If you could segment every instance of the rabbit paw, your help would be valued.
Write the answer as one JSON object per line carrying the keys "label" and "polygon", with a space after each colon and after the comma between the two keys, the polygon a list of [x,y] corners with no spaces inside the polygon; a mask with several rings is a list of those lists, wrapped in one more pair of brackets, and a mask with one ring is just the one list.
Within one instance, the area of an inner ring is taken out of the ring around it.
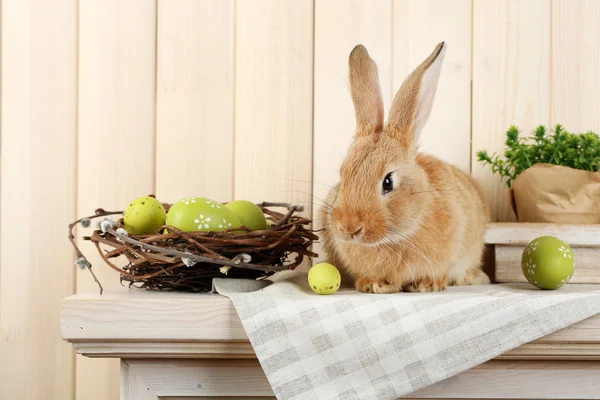
{"label": "rabbit paw", "polygon": [[426,292],[434,292],[443,291],[447,289],[448,283],[447,277],[437,278],[439,279],[426,278],[422,279],[416,282],[414,282],[404,287],[403,290],[409,292],[417,292],[421,293]]}
{"label": "rabbit paw", "polygon": [[490,280],[486,273],[479,269],[472,269],[467,271],[463,277],[455,280],[452,284],[457,286],[468,285],[474,285],[489,284]]}
{"label": "rabbit paw", "polygon": [[396,293],[401,291],[401,287],[397,285],[391,284],[386,281],[375,281],[365,278],[359,278],[356,282],[356,288],[359,292],[366,293],[374,293],[383,294]]}

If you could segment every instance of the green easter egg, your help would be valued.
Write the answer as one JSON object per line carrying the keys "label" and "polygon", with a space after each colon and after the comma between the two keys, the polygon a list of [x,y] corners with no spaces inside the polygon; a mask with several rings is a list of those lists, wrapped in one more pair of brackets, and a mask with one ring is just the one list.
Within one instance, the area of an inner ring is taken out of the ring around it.
{"label": "green easter egg", "polygon": [[138,198],[131,202],[124,212],[124,228],[128,233],[136,235],[144,235],[155,234],[160,227],[165,224],[166,214],[164,207],[157,199],[148,196],[144,196]]}
{"label": "green easter egg", "polygon": [[530,283],[541,289],[557,289],[568,283],[573,274],[575,266],[575,256],[570,246],[563,241],[555,237],[549,236],[543,236],[532,240],[523,251],[521,262],[522,272]]}
{"label": "green easter egg", "polygon": [[166,224],[183,231],[190,232],[195,231],[216,232],[239,227],[242,225],[238,217],[221,203],[204,197],[187,197],[180,200],[171,206],[166,218]]}
{"label": "green easter egg", "polygon": [[242,224],[242,225],[251,230],[264,230],[267,228],[267,224],[265,216],[262,210],[255,204],[246,200],[235,200],[224,205],[229,209],[238,217]]}
{"label": "green easter egg", "polygon": [[337,268],[331,264],[327,263],[317,263],[309,270],[308,277],[308,281],[311,288],[314,292],[323,295],[327,295],[335,293],[339,289],[341,281],[341,276]]}

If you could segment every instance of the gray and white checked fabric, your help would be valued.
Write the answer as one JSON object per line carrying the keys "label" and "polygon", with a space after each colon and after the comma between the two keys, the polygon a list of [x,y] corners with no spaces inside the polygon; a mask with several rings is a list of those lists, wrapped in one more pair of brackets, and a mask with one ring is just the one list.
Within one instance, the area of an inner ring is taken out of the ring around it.
{"label": "gray and white checked fabric", "polygon": [[214,280],[215,291],[231,298],[264,371],[278,399],[394,399],[457,374],[528,342],[600,313],[600,285],[568,285],[556,291],[542,291],[525,284],[512,284],[454,287],[445,292],[430,294],[401,293],[390,295],[362,294],[350,289],[342,289],[332,296],[315,295],[306,284],[306,275],[264,286],[251,282],[222,279]]}

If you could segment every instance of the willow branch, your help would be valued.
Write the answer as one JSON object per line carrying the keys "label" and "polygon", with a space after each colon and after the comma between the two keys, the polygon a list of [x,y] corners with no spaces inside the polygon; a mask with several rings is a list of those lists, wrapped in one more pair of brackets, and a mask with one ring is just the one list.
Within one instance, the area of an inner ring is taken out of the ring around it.
{"label": "willow branch", "polygon": [[68,225],[69,231],[68,237],[76,253],[76,258],[84,260],[85,266],[91,274],[94,280],[99,287],[101,296],[103,293],[103,288],[100,282],[95,274],[92,269],[92,265],[82,252],[76,243],[74,234],[72,229],[83,221],[87,219],[91,221],[93,219],[113,215],[122,214],[122,211],[113,211],[107,212],[101,209],[97,209],[94,215],[86,217],[81,218]]}

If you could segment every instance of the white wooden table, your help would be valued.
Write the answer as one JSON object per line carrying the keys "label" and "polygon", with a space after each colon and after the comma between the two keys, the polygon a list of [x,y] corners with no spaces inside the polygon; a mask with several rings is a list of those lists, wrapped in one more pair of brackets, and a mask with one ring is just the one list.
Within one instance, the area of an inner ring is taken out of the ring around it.
{"label": "white wooden table", "polygon": [[[65,299],[62,304],[61,323],[63,338],[71,343],[77,352],[89,357],[109,357],[121,359],[121,398],[129,400],[172,399],[190,399],[273,398],[273,394],[230,300],[220,295],[152,292],[117,287],[106,291],[102,297],[97,293],[78,294]],[[409,398],[423,398],[446,399],[452,398],[537,399],[600,399],[600,316],[596,316],[511,351],[496,359],[413,394]]]}

